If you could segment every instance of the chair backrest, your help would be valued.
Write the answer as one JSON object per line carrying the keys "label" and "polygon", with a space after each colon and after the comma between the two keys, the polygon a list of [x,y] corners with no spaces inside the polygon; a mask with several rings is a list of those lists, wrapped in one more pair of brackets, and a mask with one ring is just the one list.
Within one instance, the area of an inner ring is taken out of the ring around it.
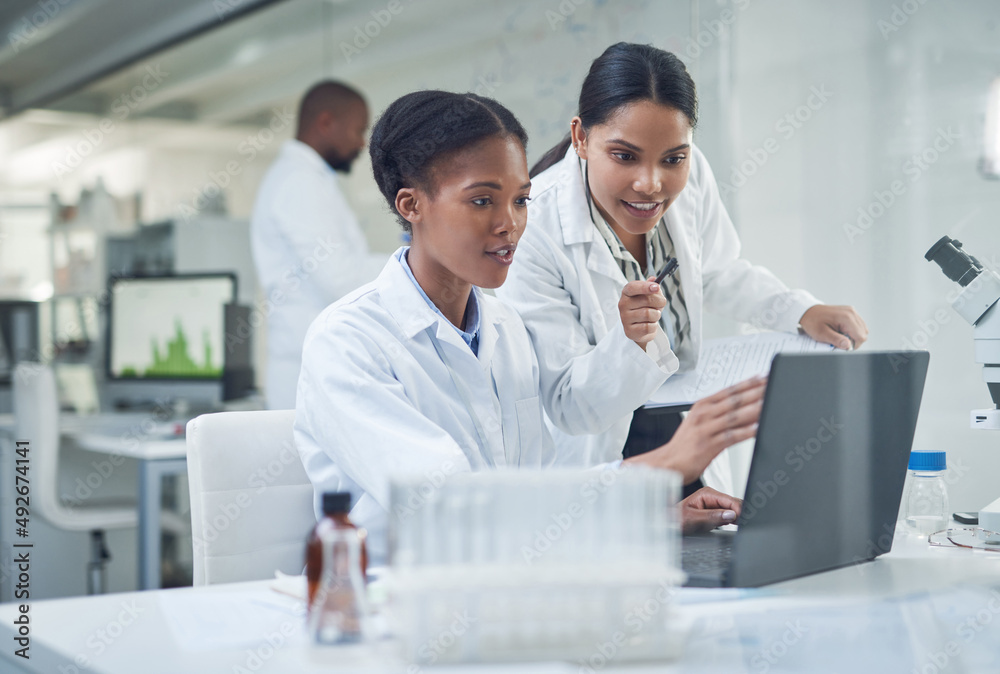
{"label": "chair backrest", "polygon": [[40,516],[58,528],[77,531],[134,527],[137,522],[137,511],[134,505],[108,504],[97,498],[73,499],[59,493],[60,458],[60,419],[58,394],[55,375],[50,367],[36,363],[22,362],[16,366],[13,377],[13,400],[16,440],[28,441],[30,464],[31,512]]}
{"label": "chair backrest", "polygon": [[60,523],[64,509],[58,497],[59,407],[55,377],[50,367],[38,363],[22,362],[16,365],[13,375],[13,408],[15,419],[15,440],[28,441],[30,466],[31,510],[52,523]]}
{"label": "chair backrest", "polygon": [[313,488],[305,472],[293,439],[294,410],[231,412],[202,415],[189,422],[187,428],[187,453],[191,506],[195,586],[272,578],[275,570],[297,575],[303,570],[306,535],[315,523]]}

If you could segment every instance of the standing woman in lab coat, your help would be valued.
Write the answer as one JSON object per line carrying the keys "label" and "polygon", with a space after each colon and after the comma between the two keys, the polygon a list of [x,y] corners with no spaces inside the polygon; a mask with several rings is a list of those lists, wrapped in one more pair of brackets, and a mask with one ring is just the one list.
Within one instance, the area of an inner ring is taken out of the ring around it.
{"label": "standing woman in lab coat", "polygon": [[[412,246],[398,249],[376,280],[327,307],[311,326],[306,337],[296,405],[295,439],[317,498],[325,491],[351,491],[353,497],[352,521],[369,529],[371,560],[384,560],[390,473],[436,476],[504,467],[543,468],[554,460],[553,442],[542,421],[538,365],[527,332],[516,312],[479,289],[503,285],[525,226],[530,183],[525,153],[526,133],[514,116],[496,101],[475,95],[423,90],[403,97],[388,107],[373,130],[369,148],[377,184],[405,230],[412,233]],[[722,392],[694,409],[707,420],[691,447],[669,445],[632,462],[696,475],[735,434],[750,433],[759,415],[763,386],[752,380]],[[686,528],[716,526],[736,518],[739,500],[704,489],[683,503],[682,514]]]}
{"label": "standing woman in lab coat", "polygon": [[[867,337],[867,327],[852,307],[823,305],[805,290],[790,290],[770,272],[741,258],[739,238],[721,201],[710,166],[691,140],[697,117],[696,89],[682,62],[674,55],[647,45],[619,43],[608,48],[592,65],[579,97],[579,113],[569,121],[570,134],[532,169],[532,198],[527,230],[506,284],[496,294],[517,308],[533,341],[540,366],[542,391],[561,464],[591,465],[653,448],[685,429],[677,414],[633,421],[633,414],[673,372],[694,369],[702,341],[702,308],[767,329],[793,331],[800,327],[814,339],[842,348],[861,345]],[[576,409],[600,409],[585,423],[560,415],[566,397],[577,399]],[[679,261],[679,271],[659,285],[651,281],[671,256]]]}

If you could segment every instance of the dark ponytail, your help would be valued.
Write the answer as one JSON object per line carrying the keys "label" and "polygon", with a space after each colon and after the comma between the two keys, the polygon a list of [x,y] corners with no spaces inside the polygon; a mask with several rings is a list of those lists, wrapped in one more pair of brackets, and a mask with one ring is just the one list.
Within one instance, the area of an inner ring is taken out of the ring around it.
{"label": "dark ponytail", "polygon": [[[604,123],[625,105],[639,101],[651,101],[680,110],[694,127],[697,122],[697,99],[695,85],[682,61],[675,55],[652,46],[620,42],[609,47],[593,63],[581,89],[578,111],[584,130]],[[541,157],[529,173],[533,177],[561,160],[569,147],[571,140],[568,136]]]}
{"label": "dark ponytail", "polygon": [[529,175],[532,178],[558,162],[564,157],[572,142],[571,134],[567,134],[560,142],[545,153],[531,169]]}
{"label": "dark ponytail", "polygon": [[435,90],[424,90],[405,95],[390,104],[373,127],[369,144],[369,150],[374,177],[380,190],[405,231],[410,232],[410,224],[396,211],[395,202],[399,189],[416,186],[433,192],[432,175],[433,164],[445,156],[492,137],[512,136],[525,148],[527,144],[527,132],[511,112],[497,101],[471,93],[460,94]]}

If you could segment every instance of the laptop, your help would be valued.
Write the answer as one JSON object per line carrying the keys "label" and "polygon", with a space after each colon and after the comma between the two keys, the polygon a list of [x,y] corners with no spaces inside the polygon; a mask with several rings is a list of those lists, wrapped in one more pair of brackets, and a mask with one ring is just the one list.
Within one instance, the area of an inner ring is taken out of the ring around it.
{"label": "laptop", "polygon": [[774,357],[768,381],[738,529],[682,537],[682,567],[688,575],[688,587],[755,587],[867,561],[890,551],[929,360],[927,351],[886,352],[780,353]]}

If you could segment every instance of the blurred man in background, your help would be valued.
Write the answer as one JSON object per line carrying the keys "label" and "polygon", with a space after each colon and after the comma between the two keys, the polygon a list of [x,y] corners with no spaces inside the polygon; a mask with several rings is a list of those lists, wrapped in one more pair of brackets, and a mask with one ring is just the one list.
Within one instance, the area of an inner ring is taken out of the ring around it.
{"label": "blurred man in background", "polygon": [[270,308],[268,316],[268,358],[266,388],[267,405],[272,409],[294,409],[295,393],[300,368],[302,344],[310,323],[326,306],[377,276],[389,256],[370,253],[362,230],[339,185],[338,172],[347,173],[364,147],[370,114],[362,94],[345,84],[324,80],[310,88],[300,103],[296,138],[285,142],[262,182],[255,203],[251,225],[251,246],[257,272]]}

